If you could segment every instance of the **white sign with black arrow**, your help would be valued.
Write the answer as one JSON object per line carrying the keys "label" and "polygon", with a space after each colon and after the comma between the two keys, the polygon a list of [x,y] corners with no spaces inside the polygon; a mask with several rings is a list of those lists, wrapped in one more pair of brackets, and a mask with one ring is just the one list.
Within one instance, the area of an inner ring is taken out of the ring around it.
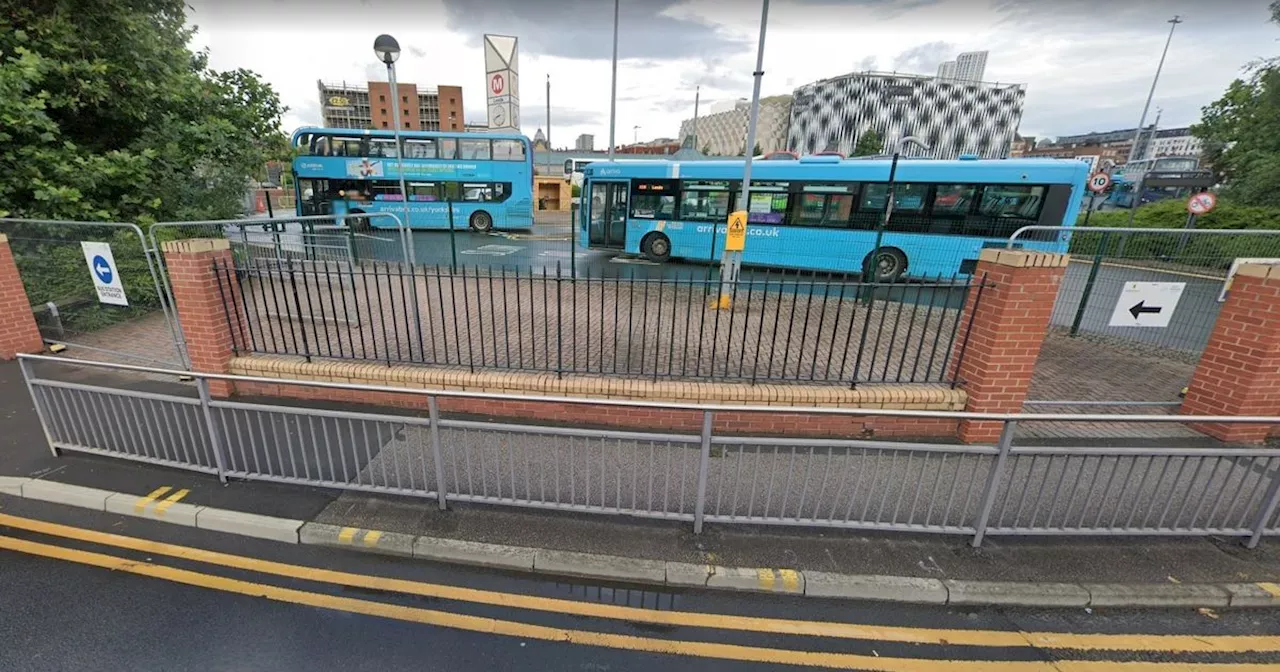
{"label": "white sign with black arrow", "polygon": [[1167,327],[1183,292],[1186,283],[1174,282],[1127,282],[1121,292],[1110,319],[1109,325],[1121,327]]}

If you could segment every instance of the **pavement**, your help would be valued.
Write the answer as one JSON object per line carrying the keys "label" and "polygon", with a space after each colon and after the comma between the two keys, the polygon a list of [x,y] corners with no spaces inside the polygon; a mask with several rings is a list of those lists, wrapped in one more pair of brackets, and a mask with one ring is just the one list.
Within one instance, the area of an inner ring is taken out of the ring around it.
{"label": "pavement", "polygon": [[521,574],[266,540],[0,495],[0,572],[7,617],[0,619],[0,669],[15,671],[155,669],[264,670],[373,670],[402,669],[760,670],[793,669],[1057,671],[1067,669],[1125,672],[1133,669],[1250,671],[1275,668],[1280,658],[1280,610],[1075,608],[1071,609],[922,605],[733,592]]}

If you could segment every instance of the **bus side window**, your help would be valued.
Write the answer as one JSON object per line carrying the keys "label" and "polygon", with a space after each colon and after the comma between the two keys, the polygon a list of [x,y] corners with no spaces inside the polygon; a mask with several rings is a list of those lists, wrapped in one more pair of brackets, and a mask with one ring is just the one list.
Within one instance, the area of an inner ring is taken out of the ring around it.
{"label": "bus side window", "polygon": [[458,143],[457,139],[451,138],[442,138],[439,141],[440,159],[458,159]]}
{"label": "bus side window", "polygon": [[414,159],[432,159],[436,158],[436,144],[434,139],[405,139],[405,158]]}

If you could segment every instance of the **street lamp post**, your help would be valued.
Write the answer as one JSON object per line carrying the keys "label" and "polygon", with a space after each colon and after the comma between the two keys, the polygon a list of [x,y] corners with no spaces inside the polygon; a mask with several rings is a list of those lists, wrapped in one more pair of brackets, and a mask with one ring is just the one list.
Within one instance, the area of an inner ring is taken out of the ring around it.
{"label": "street lamp post", "polygon": [[1171,27],[1147,98],[1143,110],[1126,162],[1133,161],[1142,136],[1143,128],[1158,82],[1176,26],[1183,22],[1178,14],[1168,21]]}
{"label": "street lamp post", "polygon": [[875,243],[865,268],[863,281],[865,284],[867,272],[871,274],[873,284],[879,280],[880,272],[881,247],[884,233],[890,222],[894,207],[896,192],[896,171],[904,145],[914,144],[929,152],[932,148],[917,136],[906,136],[899,139],[895,146],[890,167],[887,184],[885,209],[881,224],[877,229]]}
{"label": "street lamp post", "polygon": [[619,0],[615,0],[613,30],[611,87],[610,110],[609,135],[608,160],[612,161],[614,157],[615,147],[616,100],[617,78],[618,44],[619,9]]}
{"label": "street lamp post", "polygon": [[638,144],[638,130],[640,127],[638,124],[633,127],[633,145]]}
{"label": "street lamp post", "polygon": [[412,264],[415,256],[411,239],[408,238],[409,214],[409,199],[404,174],[402,156],[404,148],[401,137],[400,101],[395,69],[395,63],[400,54],[400,46],[395,38],[387,34],[382,34],[376,38],[373,47],[376,55],[387,66],[390,92],[393,104],[392,108],[398,182],[402,199],[403,228],[400,233],[407,252],[406,261]]}

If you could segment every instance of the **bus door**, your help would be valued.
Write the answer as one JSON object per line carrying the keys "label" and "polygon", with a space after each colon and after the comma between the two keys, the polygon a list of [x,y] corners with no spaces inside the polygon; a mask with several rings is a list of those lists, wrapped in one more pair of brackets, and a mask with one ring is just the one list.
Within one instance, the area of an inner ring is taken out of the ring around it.
{"label": "bus door", "polygon": [[588,239],[592,246],[616,248],[624,247],[626,239],[627,204],[629,181],[592,181],[590,185],[589,198],[586,204],[586,220],[588,224]]}

